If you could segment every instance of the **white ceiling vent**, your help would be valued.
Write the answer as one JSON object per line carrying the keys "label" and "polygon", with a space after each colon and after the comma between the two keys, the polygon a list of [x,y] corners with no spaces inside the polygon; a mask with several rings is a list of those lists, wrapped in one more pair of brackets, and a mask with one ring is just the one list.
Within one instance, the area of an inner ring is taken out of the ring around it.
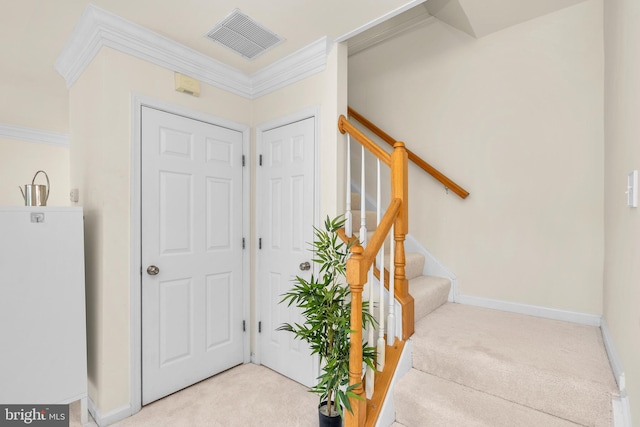
{"label": "white ceiling vent", "polygon": [[230,49],[248,59],[253,59],[283,41],[281,37],[261,25],[242,13],[236,8],[231,14],[207,33],[206,37]]}

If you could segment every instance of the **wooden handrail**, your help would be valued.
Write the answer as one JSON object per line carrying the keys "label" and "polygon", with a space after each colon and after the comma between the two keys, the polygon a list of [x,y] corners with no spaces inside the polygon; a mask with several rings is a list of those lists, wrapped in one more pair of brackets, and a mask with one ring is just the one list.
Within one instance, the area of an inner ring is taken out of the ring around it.
{"label": "wooden handrail", "polygon": [[340,115],[338,123],[338,128],[342,134],[347,132],[357,140],[362,145],[388,166],[391,164],[391,156],[365,135],[357,128],[350,123],[344,115]]}
{"label": "wooden handrail", "polygon": [[393,199],[390,204],[367,245],[363,254],[365,265],[367,270],[370,268],[374,261],[376,256],[385,240],[400,211],[401,201],[400,199]]}
{"label": "wooden handrail", "polygon": [[[464,199],[468,198],[469,192],[464,189],[410,150],[408,148],[407,151],[409,160],[413,161],[418,166],[460,197]],[[381,129],[351,107],[348,107],[348,114],[370,130],[389,145],[393,146],[397,141]]]}

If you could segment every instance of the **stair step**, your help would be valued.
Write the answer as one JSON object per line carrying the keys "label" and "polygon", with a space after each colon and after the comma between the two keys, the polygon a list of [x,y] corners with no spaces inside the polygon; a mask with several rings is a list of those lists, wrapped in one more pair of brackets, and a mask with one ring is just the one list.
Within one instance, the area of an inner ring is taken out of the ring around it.
{"label": "stair step", "polygon": [[351,208],[354,209],[360,209],[361,204],[361,200],[360,193],[358,192],[351,192]]}
{"label": "stair step", "polygon": [[[415,278],[423,275],[425,260],[424,256],[422,254],[415,252],[405,252],[405,258],[406,262],[405,267],[405,275],[408,281]],[[385,245],[384,249],[385,255],[385,268],[390,272],[390,257],[391,241],[390,236],[385,240]],[[367,231],[367,241],[370,241],[375,231]],[[354,235],[358,235],[357,231]]]}
{"label": "stair step", "polygon": [[[410,281],[415,278],[422,277],[424,268],[425,260],[424,256],[422,254],[414,252],[406,252],[405,255],[406,264],[405,267],[405,277]],[[385,268],[390,272],[390,257],[385,255]]]}
{"label": "stair step", "polygon": [[[371,211],[367,210],[369,211],[365,211],[366,221],[366,226],[369,233],[375,230],[377,226],[377,214],[375,211]],[[357,210],[352,210],[352,228],[354,232],[359,232],[362,223],[361,218],[361,211]]]}
{"label": "stair step", "polygon": [[611,399],[618,393],[603,344],[600,328],[459,304],[448,303],[417,322],[413,342],[413,367],[426,373],[568,420],[587,426],[612,426]]}
{"label": "stair step", "polygon": [[414,298],[414,315],[415,323],[447,302],[451,284],[450,280],[446,278],[431,276],[419,276],[409,280],[409,292]]}
{"label": "stair step", "polygon": [[397,424],[408,426],[425,426],[504,427],[576,427],[577,424],[509,401],[417,370],[412,368],[407,374],[400,379],[396,385],[394,395]]}

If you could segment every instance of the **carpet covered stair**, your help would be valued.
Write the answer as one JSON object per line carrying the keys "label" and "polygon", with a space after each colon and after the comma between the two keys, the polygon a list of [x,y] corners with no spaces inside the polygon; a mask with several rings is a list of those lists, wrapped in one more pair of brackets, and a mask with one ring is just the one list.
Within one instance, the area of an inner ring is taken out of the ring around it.
{"label": "carpet covered stair", "polygon": [[610,368],[599,328],[577,324],[458,304],[448,303],[416,322],[416,331],[412,339],[413,351],[413,368],[397,382],[394,392],[397,423],[408,427],[423,426],[567,426],[576,425],[602,427],[613,426],[611,403],[612,397],[617,395],[617,388]]}
{"label": "carpet covered stair", "polygon": [[[408,251],[405,255],[406,262],[405,269],[405,275],[409,283],[409,292],[414,297],[415,303],[415,313],[414,317],[416,321],[425,316],[443,304],[447,302],[448,297],[451,284],[450,280],[445,278],[423,275],[425,260],[423,254]],[[353,192],[351,195],[352,203],[353,227],[353,231],[357,236],[361,224],[360,217],[360,197],[358,193]],[[375,211],[366,210],[366,221],[368,240],[373,236],[376,226],[376,220],[377,216]],[[390,238],[385,245],[385,268],[389,272],[390,260]]]}
{"label": "carpet covered stair", "polygon": [[[407,252],[405,272],[415,304],[415,332],[411,340],[413,368],[395,383],[394,402],[397,427],[429,427],[433,426],[488,427],[565,427],[574,426],[613,427],[612,400],[618,393],[603,343],[600,328],[447,302],[451,284],[449,279],[424,275],[424,258],[422,254]],[[366,215],[368,232],[372,235],[375,226],[370,223],[375,216],[370,210]],[[352,195],[354,209],[361,208],[357,195]],[[359,212],[354,212],[354,224],[356,215],[359,228]],[[389,268],[388,256],[384,267]],[[389,253],[389,244],[384,251]]]}
{"label": "carpet covered stair", "polygon": [[534,410],[522,405],[481,392],[469,387],[431,375],[413,368],[399,381],[396,396],[396,409],[399,414],[397,422],[406,426],[432,426],[497,427],[578,427],[575,423]]}

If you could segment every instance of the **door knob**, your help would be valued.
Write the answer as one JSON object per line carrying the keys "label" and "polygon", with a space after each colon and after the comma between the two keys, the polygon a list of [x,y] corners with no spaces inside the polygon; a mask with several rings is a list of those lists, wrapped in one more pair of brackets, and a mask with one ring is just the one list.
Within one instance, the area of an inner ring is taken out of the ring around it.
{"label": "door knob", "polygon": [[299,269],[303,271],[310,270],[311,267],[309,262],[304,262],[299,265]]}
{"label": "door knob", "polygon": [[152,265],[147,268],[147,273],[150,275],[156,275],[159,273],[159,269],[157,266],[153,265]]}

